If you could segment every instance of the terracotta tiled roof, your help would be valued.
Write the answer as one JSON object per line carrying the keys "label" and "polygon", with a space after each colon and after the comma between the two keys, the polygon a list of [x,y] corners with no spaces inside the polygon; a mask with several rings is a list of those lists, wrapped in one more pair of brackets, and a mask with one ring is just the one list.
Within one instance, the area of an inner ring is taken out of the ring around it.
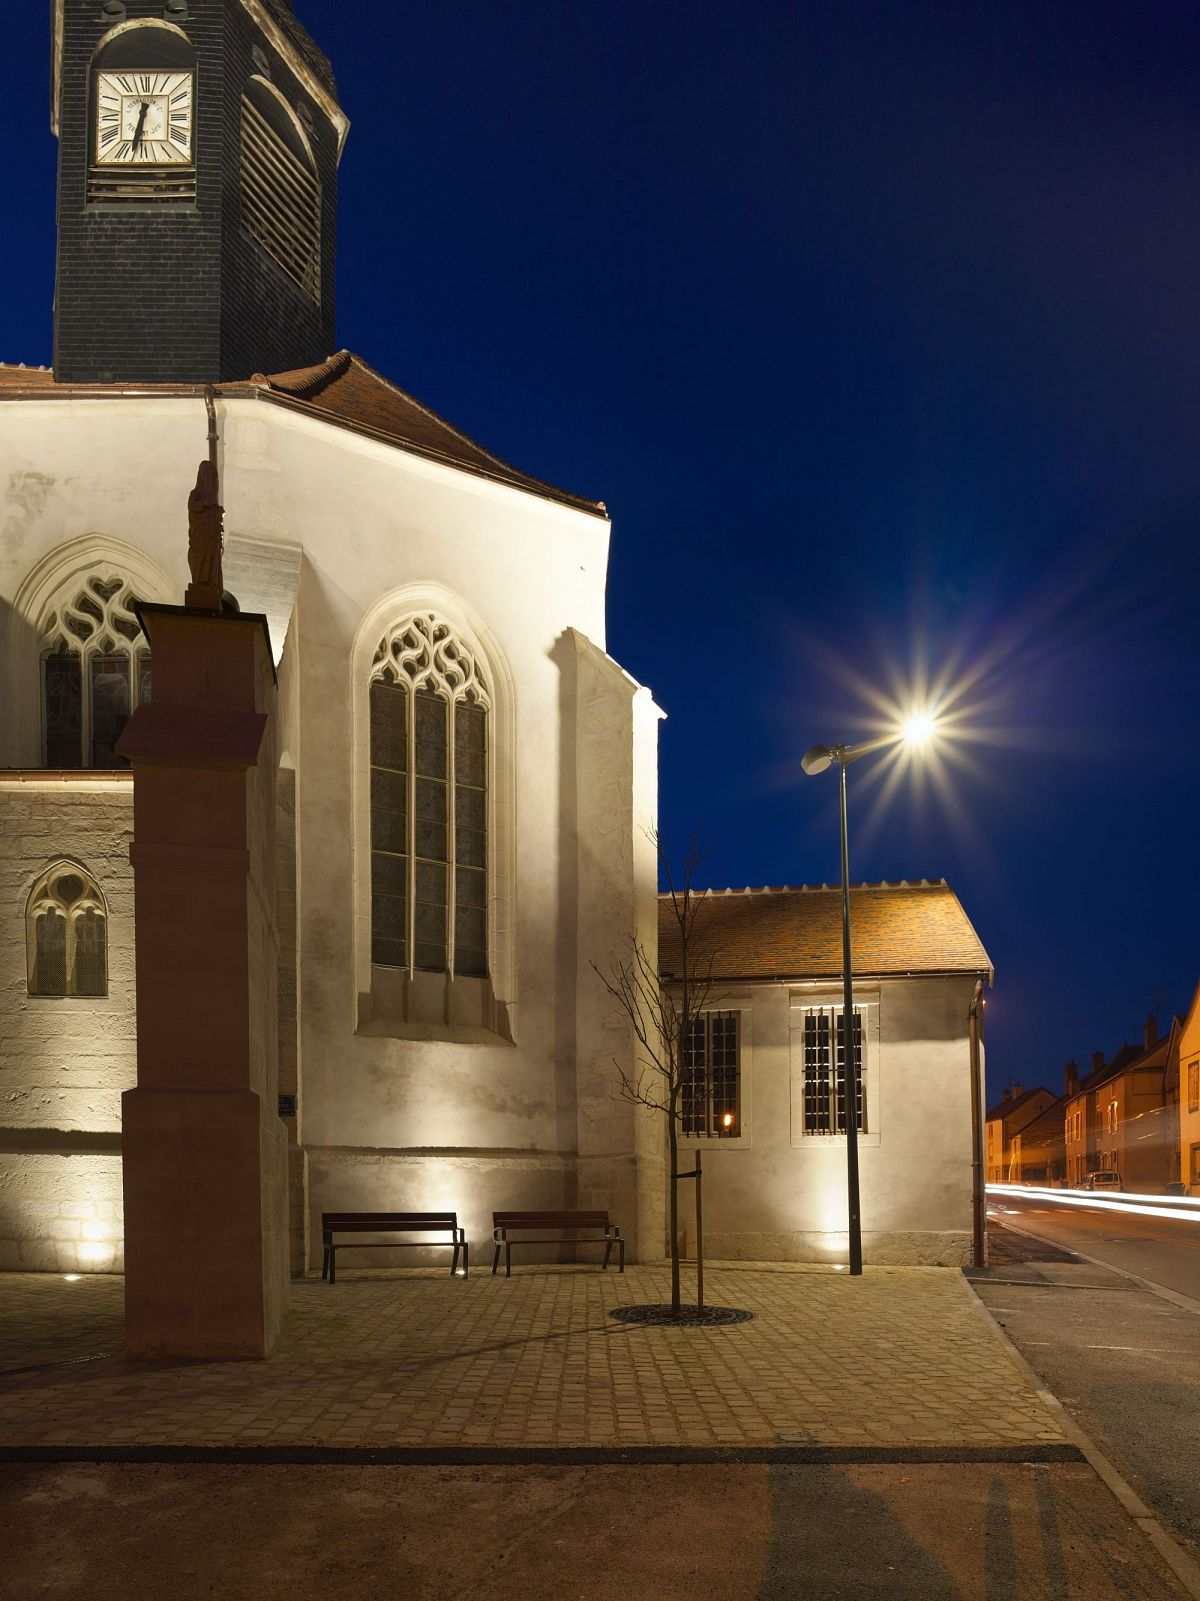
{"label": "terracotta tiled roof", "polygon": [[[246,380],[216,384],[217,393],[229,397],[257,397],[275,401],[329,423],[367,435],[388,444],[595,515],[607,516],[603,504],[566,491],[518,470],[491,453],[348,351],[342,351],[316,366],[270,375],[256,374]],[[57,384],[50,369],[0,363],[0,398],[100,398],[132,392],[192,396],[202,392],[202,386],[129,383]]]}
{"label": "terracotta tiled roof", "polygon": [[279,395],[292,397],[331,421],[372,432],[382,438],[420,453],[594,513],[604,509],[599,503],[572,494],[519,471],[492,454],[350,352],[342,351],[319,366],[255,379]]}
{"label": "terracotta tiled roof", "polygon": [[[758,890],[706,892],[696,920],[696,949],[713,955],[713,976],[722,980],[832,978],[842,975],[841,887],[784,887]],[[944,881],[867,885],[851,888],[852,965],[855,975],[899,975],[929,973],[974,973],[991,977],[992,964],[955,894]],[[678,932],[667,897],[660,897],[659,964],[664,976],[676,975],[679,964]]]}
{"label": "terracotta tiled roof", "polygon": [[994,1121],[1000,1119],[1011,1120],[1019,1113],[1024,1113],[1024,1123],[1028,1123],[1040,1114],[1038,1109],[1030,1105],[1035,1096],[1050,1094],[1053,1098],[1053,1093],[1042,1085],[1022,1092],[1019,1096],[1011,1095],[997,1103],[994,1107],[986,1112],[985,1121]]}

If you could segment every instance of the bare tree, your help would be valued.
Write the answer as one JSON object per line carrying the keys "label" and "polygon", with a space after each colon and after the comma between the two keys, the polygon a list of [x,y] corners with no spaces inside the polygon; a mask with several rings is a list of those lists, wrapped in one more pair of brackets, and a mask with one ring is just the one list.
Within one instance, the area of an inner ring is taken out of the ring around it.
{"label": "bare tree", "polygon": [[700,855],[695,837],[688,845],[677,881],[660,837],[653,835],[673,920],[669,972],[663,973],[639,940],[632,940],[630,957],[614,962],[607,972],[592,964],[608,992],[625,1012],[638,1044],[633,1071],[615,1062],[619,1078],[619,1097],[662,1114],[667,1124],[670,1170],[669,1204],[672,1317],[681,1317],[678,1215],[679,1138],[682,1122],[682,1095],[695,1023],[710,999],[713,953],[698,950],[697,917],[704,896],[693,888]]}

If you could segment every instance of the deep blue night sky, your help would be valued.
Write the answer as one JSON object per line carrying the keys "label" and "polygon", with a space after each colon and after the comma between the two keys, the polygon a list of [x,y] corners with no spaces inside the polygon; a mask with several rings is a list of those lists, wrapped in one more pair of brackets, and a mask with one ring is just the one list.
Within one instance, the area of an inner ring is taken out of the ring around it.
{"label": "deep blue night sky", "polygon": [[[954,728],[934,784],[909,771],[885,798],[881,760],[850,770],[853,878],[947,877],[960,895],[998,970],[989,1008],[989,1080],[1060,1085],[1062,1061],[1136,1037],[1156,986],[1182,1011],[1200,972],[1197,854],[1200,462],[1200,119],[1200,20],[1185,0],[971,3],[680,4],[297,0],[296,10],[332,58],[352,127],[341,169],[339,340],[521,468],[606,501],[614,520],[608,647],[663,705],[661,827],[677,853],[695,828],[707,846],[702,880],[718,885],[832,881],[838,875],[835,782],[801,778],[798,757],[809,744],[868,733],[876,691],[899,696],[920,672],[945,690]],[[6,240],[0,359],[46,362],[50,355],[55,144],[48,131],[46,8],[26,5],[6,53],[0,205]]]}

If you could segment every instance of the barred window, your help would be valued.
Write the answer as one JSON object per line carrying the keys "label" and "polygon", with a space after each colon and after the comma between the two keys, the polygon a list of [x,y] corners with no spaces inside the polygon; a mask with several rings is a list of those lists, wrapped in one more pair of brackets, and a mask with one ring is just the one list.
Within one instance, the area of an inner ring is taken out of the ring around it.
{"label": "barred window", "polygon": [[93,877],[75,862],[60,862],[42,873],[31,892],[26,905],[28,968],[28,994],[42,996],[103,996],[107,994],[107,920],[103,898]]}
{"label": "barred window", "polygon": [[741,1134],[740,1087],[739,1014],[735,1011],[703,1012],[693,1020],[684,1048],[681,1103],[682,1133],[688,1137],[736,1137]]}
{"label": "barred window", "polygon": [[375,655],[369,692],[372,885],[372,962],[379,966],[481,977],[487,975],[487,790],[489,693],[478,662],[445,623],[426,613],[396,627],[381,641]]}
{"label": "barred window", "polygon": [[135,612],[136,600],[127,581],[116,574],[96,574],[71,591],[48,612],[41,641],[45,767],[62,769],[113,768],[127,765],[114,747],[135,706],[151,698],[151,656]]}
{"label": "barred window", "polygon": [[[842,1009],[829,1007],[806,1010],[803,1019],[804,1111],[803,1126],[805,1135],[830,1135],[846,1133],[844,1034]],[[853,1019],[854,1048],[858,1082],[856,1125],[859,1132],[867,1132],[865,1113],[866,1093],[863,1053],[863,1013],[856,1008]]]}

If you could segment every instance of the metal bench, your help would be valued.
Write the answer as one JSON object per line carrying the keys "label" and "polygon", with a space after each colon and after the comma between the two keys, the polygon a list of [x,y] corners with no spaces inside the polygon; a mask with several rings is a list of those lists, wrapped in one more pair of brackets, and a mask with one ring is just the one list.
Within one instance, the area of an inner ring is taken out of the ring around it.
{"label": "metal bench", "polygon": [[456,1274],[461,1251],[464,1278],[468,1275],[468,1246],[464,1229],[458,1225],[456,1212],[418,1213],[324,1212],[322,1216],[322,1237],[324,1249],[322,1279],[334,1284],[338,1244],[333,1236],[342,1234],[389,1233],[441,1233],[450,1237],[442,1240],[342,1240],[341,1245],[353,1248],[418,1248],[443,1245],[452,1249],[451,1276]]}
{"label": "metal bench", "polygon": [[[618,1227],[610,1222],[606,1211],[547,1211],[509,1211],[493,1212],[493,1240],[495,1245],[492,1273],[497,1273],[501,1249],[505,1258],[505,1276],[511,1276],[511,1249],[513,1244],[582,1243],[603,1243],[605,1248],[602,1268],[607,1270],[614,1245],[618,1248],[620,1273],[624,1271],[624,1243]],[[541,1230],[541,1237],[512,1239],[513,1234],[523,1235]],[[582,1231],[594,1231],[592,1241],[579,1238]]]}

